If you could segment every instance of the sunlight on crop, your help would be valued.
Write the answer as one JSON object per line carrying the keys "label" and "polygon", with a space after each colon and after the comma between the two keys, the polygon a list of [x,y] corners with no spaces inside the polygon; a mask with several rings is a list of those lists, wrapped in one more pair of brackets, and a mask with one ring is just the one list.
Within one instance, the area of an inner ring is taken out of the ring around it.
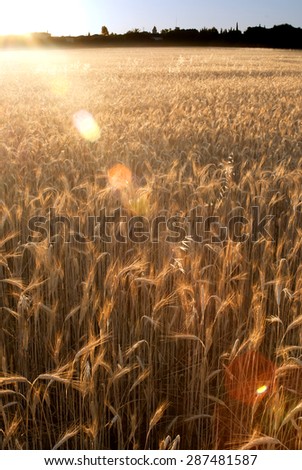
{"label": "sunlight on crop", "polygon": [[65,78],[61,77],[56,77],[51,83],[51,89],[54,94],[54,95],[59,96],[61,97],[66,95],[69,90],[69,83]]}
{"label": "sunlight on crop", "polygon": [[[1,111],[0,170],[0,232],[1,358],[0,391],[1,450],[25,449],[92,450],[100,449],[152,450],[207,449],[211,451],[302,450],[301,284],[301,198],[302,176],[301,97],[302,52],[297,51],[233,48],[114,48],[72,48],[59,49],[3,50],[0,54]],[[65,0],[64,5],[83,0]]]}
{"label": "sunlight on crop", "polygon": [[124,165],[119,163],[111,167],[108,171],[108,180],[109,184],[112,188],[119,189],[123,189],[128,187],[131,183],[132,179],[132,175],[131,170]]}
{"label": "sunlight on crop", "polygon": [[87,110],[81,110],[73,115],[73,123],[76,128],[79,132],[82,137],[87,140],[91,142],[95,142],[100,138],[101,132],[99,126],[93,117]]}
{"label": "sunlight on crop", "polygon": [[128,203],[129,207],[133,214],[140,216],[144,216],[148,215],[150,208],[147,192],[143,194],[139,195],[130,199]]}

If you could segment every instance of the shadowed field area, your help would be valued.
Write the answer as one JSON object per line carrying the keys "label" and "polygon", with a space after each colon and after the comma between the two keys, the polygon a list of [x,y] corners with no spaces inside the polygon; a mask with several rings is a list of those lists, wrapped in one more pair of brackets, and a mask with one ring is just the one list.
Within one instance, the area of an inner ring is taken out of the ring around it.
{"label": "shadowed field area", "polygon": [[301,194],[302,174],[301,101],[302,53],[282,50],[169,48],[163,49],[110,48],[101,50],[0,51],[0,323],[0,442],[2,449],[302,449],[302,198]]}

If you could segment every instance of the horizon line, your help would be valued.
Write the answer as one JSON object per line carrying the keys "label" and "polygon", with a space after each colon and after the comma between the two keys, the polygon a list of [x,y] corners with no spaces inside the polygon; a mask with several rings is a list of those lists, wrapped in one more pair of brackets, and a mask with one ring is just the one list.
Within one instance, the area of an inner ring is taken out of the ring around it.
{"label": "horizon line", "polygon": [[[233,26],[226,28],[218,28],[215,26],[208,27],[202,26],[204,27],[198,29],[192,27],[186,28],[182,28],[178,26],[171,28],[163,28],[156,34],[160,35],[162,31],[189,30],[194,30],[198,31],[216,29],[218,32],[223,31],[229,31],[236,30],[238,26],[238,31],[245,32],[250,28],[255,28],[272,29],[279,26],[289,26],[295,29],[302,29],[302,26],[293,26],[292,24],[286,23],[275,24],[270,27],[260,24],[252,26],[248,26],[243,30],[241,31],[237,23],[235,23],[235,27]],[[100,36],[107,36],[100,32],[98,33],[92,33],[88,31],[86,34],[53,34],[47,30],[45,31],[32,31],[21,33],[10,33],[0,34],[0,38],[9,37],[25,37],[33,35],[47,35],[54,38],[60,38],[71,37],[75,38],[79,37]],[[122,36],[128,34],[129,32],[146,33],[154,34],[150,31],[143,29],[137,28],[133,28],[123,33],[109,32],[109,36],[112,35]]]}

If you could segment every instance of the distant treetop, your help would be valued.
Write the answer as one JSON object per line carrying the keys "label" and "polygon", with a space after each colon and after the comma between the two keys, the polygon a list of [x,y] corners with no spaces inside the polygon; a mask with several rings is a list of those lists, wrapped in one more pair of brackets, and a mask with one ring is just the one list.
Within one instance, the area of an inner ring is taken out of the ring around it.
{"label": "distant treetop", "polygon": [[108,28],[106,26],[102,26],[101,30],[101,34],[104,36],[108,36],[109,34]]}

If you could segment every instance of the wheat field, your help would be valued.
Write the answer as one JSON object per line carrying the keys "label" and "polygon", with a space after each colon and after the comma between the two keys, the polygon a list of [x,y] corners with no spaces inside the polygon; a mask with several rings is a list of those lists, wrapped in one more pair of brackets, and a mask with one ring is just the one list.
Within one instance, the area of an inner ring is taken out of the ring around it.
{"label": "wheat field", "polygon": [[[302,134],[302,52],[282,50],[203,48],[106,48],[97,50],[0,51],[0,216],[0,324],[0,441],[2,449],[302,449]],[[156,239],[135,237],[127,221],[133,219],[145,225],[159,217],[174,218],[174,236],[182,224],[182,236],[167,240],[168,227],[160,225]],[[196,240],[186,224],[193,207],[207,223],[202,239]],[[107,239],[99,231],[105,213],[112,214],[118,208],[123,217],[107,225]],[[90,237],[89,218],[100,217]],[[41,217],[40,230],[32,231],[34,217]],[[49,213],[66,219],[50,223]],[[78,220],[79,234],[69,221]]]}

